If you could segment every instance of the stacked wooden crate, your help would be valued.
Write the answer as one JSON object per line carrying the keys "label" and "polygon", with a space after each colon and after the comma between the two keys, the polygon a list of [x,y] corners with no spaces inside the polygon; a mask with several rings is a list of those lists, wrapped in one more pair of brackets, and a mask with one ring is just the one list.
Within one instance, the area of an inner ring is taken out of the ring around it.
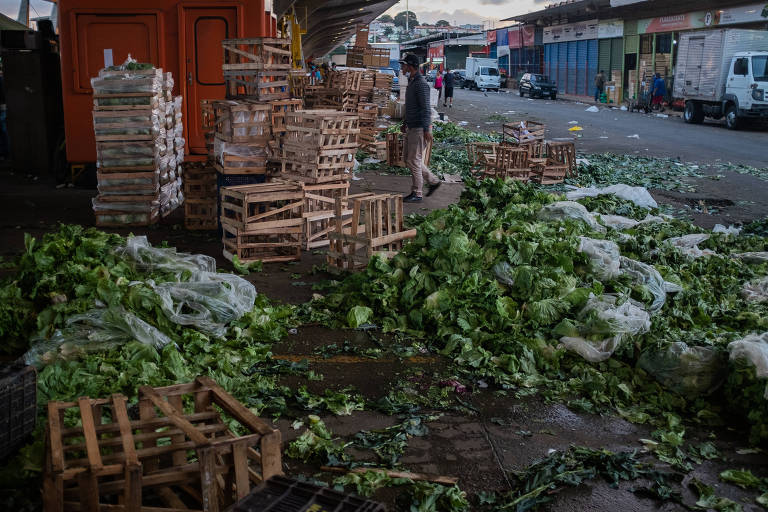
{"label": "stacked wooden crate", "polygon": [[227,88],[227,98],[246,97],[263,101],[290,99],[290,86],[289,77],[291,69],[290,39],[264,38],[253,38],[251,39],[227,39],[222,42],[224,53],[223,73]]}
{"label": "stacked wooden crate", "polygon": [[236,257],[241,261],[246,263],[258,261],[267,262],[295,261],[300,259],[303,239],[304,223],[303,215],[304,207],[304,191],[301,183],[293,181],[279,181],[281,182],[225,187],[220,189],[221,224],[223,233],[224,256],[231,261]]}
{"label": "stacked wooden crate", "polygon": [[215,230],[218,226],[217,172],[212,162],[186,162],[184,166],[183,181],[184,186],[185,228],[189,230]]}
{"label": "stacked wooden crate", "polygon": [[247,99],[221,100],[213,103],[215,120],[214,159],[216,170],[222,175],[265,175],[268,155],[268,145],[272,139],[270,119],[272,108],[268,103]]}
{"label": "stacked wooden crate", "polygon": [[377,142],[376,137],[379,132],[377,128],[378,106],[373,103],[358,103],[359,128],[360,132],[359,139],[359,143],[360,149],[367,152],[376,153],[377,149]]}
{"label": "stacked wooden crate", "polygon": [[[174,106],[167,101],[173,84],[162,71],[147,65],[132,65],[102,70],[97,78],[92,79],[94,108],[93,113],[97,155],[97,174],[99,195],[92,201],[98,226],[141,226],[156,223],[162,210],[166,214],[179,204],[176,167],[175,132],[171,129],[172,139],[168,137],[168,114],[173,115]],[[167,187],[161,198],[161,179]],[[170,193],[171,188],[177,192],[174,198]]]}
{"label": "stacked wooden crate", "polygon": [[158,388],[140,387],[138,405],[130,414],[127,398],[118,394],[102,399],[79,398],[76,402],[49,402],[42,497],[44,512],[97,511],[142,511],[169,512],[183,510],[221,511],[248,495],[253,487],[281,473],[281,432],[256,416],[210,378],[200,376],[192,383]]}
{"label": "stacked wooden crate", "polygon": [[328,244],[328,234],[332,224],[336,199],[346,203],[349,189],[349,181],[359,143],[359,120],[357,114],[328,110],[303,110],[286,114],[286,125],[287,131],[284,139],[281,174],[283,178],[300,181],[305,186],[305,207],[303,212],[305,247],[310,248],[320,247]]}
{"label": "stacked wooden crate", "polygon": [[169,162],[167,175],[161,173],[160,182],[161,187],[160,194],[160,210],[161,216],[167,216],[184,202],[182,174],[186,142],[183,136],[183,100],[181,96],[173,96],[174,81],[171,73],[165,73],[163,92],[166,102],[165,124],[166,132],[166,144]]}
{"label": "stacked wooden crate", "polygon": [[394,76],[386,73],[377,72],[375,78],[374,87],[371,101],[379,107],[380,113],[387,108],[391,96],[391,92]]}

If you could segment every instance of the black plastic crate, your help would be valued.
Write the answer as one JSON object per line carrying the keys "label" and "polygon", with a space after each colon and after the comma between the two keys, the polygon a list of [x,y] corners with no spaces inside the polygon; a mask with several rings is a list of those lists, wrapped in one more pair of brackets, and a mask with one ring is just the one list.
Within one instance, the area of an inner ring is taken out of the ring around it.
{"label": "black plastic crate", "polygon": [[34,367],[17,364],[0,366],[0,459],[4,459],[18,448],[34,430],[36,425],[36,372]]}
{"label": "black plastic crate", "polygon": [[256,488],[247,496],[231,507],[227,512],[359,512],[386,512],[386,508],[382,504],[346,494],[327,488],[321,487],[280,476],[275,476]]}
{"label": "black plastic crate", "polygon": [[257,184],[266,182],[266,176],[263,174],[247,175],[225,174],[217,173],[217,184],[218,188],[245,185]]}

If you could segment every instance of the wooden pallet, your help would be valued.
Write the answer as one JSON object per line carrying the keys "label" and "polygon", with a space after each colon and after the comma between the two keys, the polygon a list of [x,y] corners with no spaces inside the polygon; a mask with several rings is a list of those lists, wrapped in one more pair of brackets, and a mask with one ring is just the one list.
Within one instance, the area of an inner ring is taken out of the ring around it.
{"label": "wooden pallet", "polygon": [[297,261],[301,260],[301,252],[304,228],[301,224],[294,226],[246,231],[222,222],[223,240],[223,256],[231,262],[236,255],[241,262],[249,263],[259,261],[266,263]]}
{"label": "wooden pallet", "polygon": [[[280,432],[261,420],[208,377],[198,377],[193,383],[157,388],[139,387],[138,421],[129,416],[126,397],[116,394],[107,399],[80,398],[77,402],[49,402],[43,492],[44,512],[94,511],[133,512],[176,512],[187,509],[185,503],[196,502],[194,509],[206,512],[218,512],[247,495],[252,487],[275,475],[281,474]],[[236,436],[218,412],[222,410],[230,422],[235,421],[246,435]],[[79,426],[69,427],[64,421],[72,415],[78,418]],[[166,507],[151,507],[151,502],[163,501]]]}
{"label": "wooden pallet", "polygon": [[216,137],[225,142],[234,143],[266,144],[271,138],[271,123],[270,118],[272,110],[271,105],[251,100],[223,100],[214,102],[213,106],[215,119],[215,129]]}
{"label": "wooden pallet", "polygon": [[303,216],[304,194],[302,184],[283,180],[282,182],[226,187],[220,188],[221,223],[236,228],[242,232],[247,232],[271,230],[280,233],[280,229],[287,228],[301,227]]}
{"label": "wooden pallet", "polygon": [[351,223],[351,210],[347,208],[347,200],[349,193],[349,181],[330,183],[315,185],[304,184],[304,211],[303,216],[305,220],[304,228],[304,249],[311,249],[328,246],[330,241],[328,236],[335,228],[335,204],[337,199],[342,200],[342,214],[345,220],[345,226]]}
{"label": "wooden pallet", "polygon": [[346,148],[356,150],[358,145],[359,123],[358,116],[353,113],[340,112],[331,110],[301,110],[294,112],[286,113],[286,123],[287,131],[285,139],[285,144],[293,144],[307,149],[314,148],[326,150],[344,149]]}
{"label": "wooden pallet", "polygon": [[338,271],[353,271],[365,269],[374,254],[386,257],[391,257],[402,249],[404,241],[416,237],[417,230],[405,230],[403,224],[403,213],[402,196],[393,194],[362,194],[357,196],[350,196],[352,214],[349,226],[344,226],[344,205],[342,199],[337,199],[335,206],[335,229],[329,234],[330,246],[328,257],[329,268]]}
{"label": "wooden pallet", "polygon": [[526,120],[522,120],[509,123],[504,123],[502,127],[502,142],[518,143],[520,144],[538,140],[543,140],[545,136],[545,125],[534,121]]}

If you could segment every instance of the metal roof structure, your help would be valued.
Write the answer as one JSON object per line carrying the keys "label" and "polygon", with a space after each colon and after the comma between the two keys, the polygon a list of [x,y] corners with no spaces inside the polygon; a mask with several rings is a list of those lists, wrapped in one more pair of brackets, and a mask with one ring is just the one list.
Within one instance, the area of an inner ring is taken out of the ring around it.
{"label": "metal roof structure", "polygon": [[[407,50],[419,47],[426,47],[428,43],[442,41],[455,40],[460,38],[478,36],[485,40],[485,34],[474,31],[468,32],[441,32],[401,42],[401,50]],[[466,43],[470,45],[474,43]]]}
{"label": "metal roof structure", "polygon": [[306,57],[321,57],[343,43],[356,33],[357,24],[368,24],[392,6],[399,0],[273,0],[273,12],[279,18],[289,12],[291,8],[295,9],[296,14],[302,27],[306,27],[306,34],[302,37],[303,50]]}
{"label": "metal roof structure", "polygon": [[598,18],[603,19],[632,19],[656,17],[684,12],[705,10],[747,4],[749,0],[638,0],[634,3],[612,7],[617,2],[609,0],[578,0],[555,3],[542,10],[510,17],[501,21],[515,21],[543,26],[580,21]]}

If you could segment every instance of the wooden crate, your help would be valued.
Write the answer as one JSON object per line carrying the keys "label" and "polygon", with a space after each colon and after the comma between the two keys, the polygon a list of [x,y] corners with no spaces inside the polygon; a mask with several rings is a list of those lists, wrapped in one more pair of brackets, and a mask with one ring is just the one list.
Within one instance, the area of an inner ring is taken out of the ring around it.
{"label": "wooden crate", "polygon": [[193,199],[212,200],[216,202],[218,197],[217,184],[216,168],[208,162],[185,162],[183,165],[183,178],[184,194],[187,199]]}
{"label": "wooden crate", "polygon": [[300,225],[268,229],[257,229],[246,231],[222,222],[223,240],[223,256],[231,261],[237,256],[240,261],[247,263],[259,261],[266,263],[277,262],[299,261],[301,257],[301,251],[304,226]]}
{"label": "wooden crate", "polygon": [[258,175],[262,175],[266,174],[269,155],[267,146],[260,143],[254,144],[237,144],[227,143],[217,139],[214,146],[214,166],[218,172],[225,175],[229,174],[244,175],[249,174]]}
{"label": "wooden crate", "polygon": [[266,144],[271,138],[271,123],[270,119],[272,108],[269,104],[265,104],[251,100],[226,100],[216,101],[213,105],[215,120],[215,130],[217,138],[226,142],[233,143]]}
{"label": "wooden crate", "polygon": [[[386,136],[386,149],[387,153],[386,157],[387,165],[395,167],[407,167],[405,160],[404,147],[404,135],[400,133],[388,133]],[[433,142],[429,142],[426,146],[423,155],[423,161],[425,166],[429,166],[431,159]]]}
{"label": "wooden crate", "polygon": [[304,249],[311,249],[328,246],[329,242],[328,234],[335,229],[335,206],[337,198],[342,201],[342,214],[345,220],[345,226],[351,223],[351,211],[347,206],[347,201],[350,186],[348,181],[315,185],[304,184],[304,211],[303,216],[305,220],[304,228]]}
{"label": "wooden crate", "polygon": [[545,136],[545,125],[534,121],[524,120],[508,123],[504,123],[502,127],[502,142],[524,143],[536,140],[543,140]]}
{"label": "wooden crate", "polygon": [[98,192],[103,196],[140,196],[142,195],[157,196],[160,188],[160,174],[158,171],[115,173],[104,173],[97,171]]}
{"label": "wooden crate", "polygon": [[144,109],[140,110],[117,110],[97,111],[93,112],[95,138],[96,142],[121,141],[153,141],[161,134],[161,126],[159,122],[153,122],[153,117],[156,117],[156,109]]}
{"label": "wooden crate", "polygon": [[374,254],[389,258],[401,250],[405,241],[416,236],[417,230],[405,230],[403,224],[403,211],[402,196],[394,194],[364,194],[350,197],[352,213],[349,226],[344,226],[344,205],[342,199],[337,199],[335,206],[335,229],[329,234],[330,246],[328,257],[329,268],[339,271],[352,271],[365,269]]}
{"label": "wooden crate", "polygon": [[224,63],[222,67],[227,89],[228,98],[244,97],[250,97],[263,101],[267,101],[290,98],[289,75],[291,71],[290,39],[264,38],[253,38],[249,39],[230,39],[222,41],[222,47],[224,51]]}
{"label": "wooden crate", "polygon": [[280,177],[297,180],[304,183],[315,184],[334,182],[348,179],[354,164],[354,157],[356,150],[348,149],[337,149],[325,150],[307,149],[291,144],[284,144],[282,152]]}
{"label": "wooden crate", "polygon": [[288,100],[277,100],[270,102],[271,109],[270,118],[273,138],[281,140],[287,130],[285,117],[287,112],[294,112],[302,109],[303,103],[302,99],[292,99]]}
{"label": "wooden crate", "polygon": [[94,212],[96,219],[96,226],[104,227],[146,226],[156,223],[159,218],[160,205],[158,199],[159,191],[151,195],[132,195],[128,196],[122,195],[108,196],[100,195],[93,199]]}
{"label": "wooden crate", "polygon": [[224,187],[220,188],[221,223],[236,228],[242,232],[251,232],[257,230],[272,230],[278,233],[283,229],[301,227],[303,218],[304,192],[301,184],[289,181],[282,182]]}
{"label": "wooden crate", "polygon": [[300,146],[307,149],[314,148],[326,150],[343,149],[349,149],[356,150],[358,145],[359,125],[358,116],[354,113],[341,112],[330,110],[298,110],[300,111],[286,113],[286,123],[287,131],[284,143]]}
{"label": "wooden crate", "polygon": [[185,214],[184,222],[186,230],[214,230],[218,228],[218,201],[215,199],[211,200],[207,199],[190,198],[186,195],[184,204]]}
{"label": "wooden crate", "polygon": [[305,88],[304,99],[306,108],[330,110],[342,110],[342,90],[337,88],[307,85]]}
{"label": "wooden crate", "polygon": [[103,172],[153,171],[159,169],[159,159],[167,153],[167,148],[164,141],[112,141],[96,143],[97,167]]}
{"label": "wooden crate", "polygon": [[[193,509],[209,512],[217,512],[248,495],[252,486],[281,473],[281,433],[256,416],[208,377],[198,377],[193,383],[157,388],[143,386],[139,389],[138,420],[129,417],[126,397],[116,394],[107,399],[80,398],[77,402],[49,402],[43,494],[44,512],[92,511],[137,512],[173,512],[188,508],[184,503],[197,502]],[[245,435],[236,436],[222,419],[219,411],[223,411],[229,420],[237,422]],[[78,426],[69,426],[72,417],[77,417]],[[167,507],[152,507],[160,499]]]}

